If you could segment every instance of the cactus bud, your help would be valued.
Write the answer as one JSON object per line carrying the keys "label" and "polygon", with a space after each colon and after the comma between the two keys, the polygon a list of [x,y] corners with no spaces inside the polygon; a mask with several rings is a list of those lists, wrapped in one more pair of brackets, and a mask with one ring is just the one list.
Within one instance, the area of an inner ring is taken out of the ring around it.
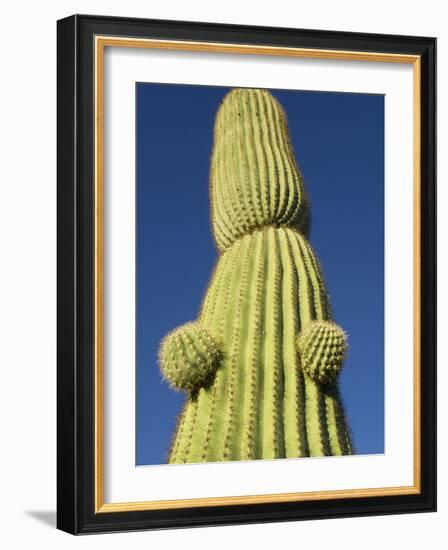
{"label": "cactus bud", "polygon": [[191,322],[179,327],[167,335],[162,342],[160,350],[160,361],[162,374],[171,386],[181,390],[192,391],[206,384],[218,367],[220,356],[219,346],[211,335],[197,323]]}
{"label": "cactus bud", "polygon": [[334,381],[341,370],[343,362],[345,358],[347,346],[346,336],[342,329],[332,322],[320,321],[315,321],[303,330],[298,339],[298,349],[301,356],[301,363],[303,371],[309,376],[317,382],[324,384]]}

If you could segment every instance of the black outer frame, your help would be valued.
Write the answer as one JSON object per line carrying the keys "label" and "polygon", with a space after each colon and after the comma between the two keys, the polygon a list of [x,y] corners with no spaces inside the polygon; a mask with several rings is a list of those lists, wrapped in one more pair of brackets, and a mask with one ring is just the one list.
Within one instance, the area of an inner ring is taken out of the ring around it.
{"label": "black outer frame", "polygon": [[[72,534],[296,520],[436,511],[436,159],[436,38],[261,27],[79,15],[57,21],[57,83],[58,103],[57,112],[58,246],[57,274],[58,278],[57,303],[58,330],[57,345],[57,418],[58,453],[57,458],[57,527]],[[94,185],[94,35],[202,41],[420,55],[421,59],[421,376],[421,494],[413,495],[337,499],[319,501],[252,504],[150,511],[94,513]]]}

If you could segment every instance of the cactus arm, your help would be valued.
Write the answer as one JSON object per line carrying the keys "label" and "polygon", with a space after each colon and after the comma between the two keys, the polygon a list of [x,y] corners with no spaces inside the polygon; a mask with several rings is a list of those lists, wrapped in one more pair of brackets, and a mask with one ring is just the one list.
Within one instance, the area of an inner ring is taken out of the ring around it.
{"label": "cactus arm", "polygon": [[165,380],[176,389],[192,392],[208,383],[219,365],[221,353],[218,343],[199,323],[189,322],[179,327],[167,335],[162,342],[160,350],[160,367]]}
{"label": "cactus arm", "polygon": [[326,321],[314,321],[303,330],[298,338],[298,347],[301,358],[301,363],[303,371],[318,384],[327,384],[334,383],[342,367],[346,352],[347,345],[346,340],[346,336],[342,329],[332,322]]}

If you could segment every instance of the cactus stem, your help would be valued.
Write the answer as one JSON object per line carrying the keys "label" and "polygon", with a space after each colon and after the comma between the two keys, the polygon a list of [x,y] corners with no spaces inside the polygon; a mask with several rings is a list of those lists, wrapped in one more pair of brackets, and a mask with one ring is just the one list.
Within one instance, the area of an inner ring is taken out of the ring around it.
{"label": "cactus stem", "polygon": [[331,306],[320,265],[307,239],[310,215],[308,199],[293,152],[285,114],[277,101],[265,90],[235,89],[227,95],[217,113],[210,171],[210,202],[213,237],[220,253],[196,321],[183,325],[165,337],[160,354],[162,374],[173,387],[184,390],[187,396],[171,446],[169,462],[191,462],[352,454],[353,448],[339,392],[337,377],[345,356],[345,334],[333,321]]}

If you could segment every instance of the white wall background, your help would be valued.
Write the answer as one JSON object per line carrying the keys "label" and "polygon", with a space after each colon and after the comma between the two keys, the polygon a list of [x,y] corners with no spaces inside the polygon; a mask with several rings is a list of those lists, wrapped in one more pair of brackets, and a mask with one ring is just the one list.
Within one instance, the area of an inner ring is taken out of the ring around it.
{"label": "white wall background", "polygon": [[[379,0],[367,3],[351,0],[305,2],[301,1],[230,0],[220,3],[195,0],[166,0],[162,2],[102,0],[51,2],[16,1],[3,6],[0,39],[0,152],[0,336],[0,541],[5,548],[21,548],[30,545],[47,548],[122,548],[124,544],[137,548],[162,548],[182,544],[183,548],[240,548],[253,544],[264,549],[285,544],[317,548],[371,549],[405,547],[409,550],[425,547],[437,549],[444,547],[448,517],[448,475],[444,464],[448,459],[448,446],[443,426],[448,420],[448,402],[441,398],[439,408],[439,513],[245,526],[147,532],[75,538],[55,530],[56,288],[56,19],[75,13],[96,14],[369,32],[438,36],[439,151],[447,150],[448,36],[443,1],[433,0],[424,2]],[[445,183],[448,177],[447,155],[441,154],[439,160],[439,281],[448,281],[447,249],[444,237],[448,232],[448,216],[442,214],[448,206],[448,192]],[[446,348],[439,346],[439,389],[448,385]],[[448,306],[447,286],[440,284],[439,311],[444,312]],[[439,315],[439,334],[442,344],[448,331],[447,317]]]}

